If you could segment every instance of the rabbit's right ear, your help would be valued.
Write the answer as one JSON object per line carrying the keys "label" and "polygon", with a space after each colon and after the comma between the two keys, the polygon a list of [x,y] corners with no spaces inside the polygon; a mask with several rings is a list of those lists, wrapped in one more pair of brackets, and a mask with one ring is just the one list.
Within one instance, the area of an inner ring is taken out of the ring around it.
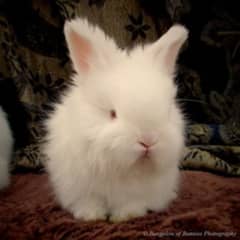
{"label": "rabbit's right ear", "polygon": [[74,20],[68,21],[65,24],[64,28],[64,32],[71,59],[73,64],[75,71],[80,74],[89,74],[93,71],[99,68],[100,69],[108,65],[111,60],[110,59],[112,54],[117,48],[113,41],[105,36],[102,30],[95,26],[90,25],[87,20],[78,18]]}
{"label": "rabbit's right ear", "polygon": [[177,58],[183,44],[186,40],[188,36],[188,31],[184,26],[180,25],[176,25],[172,26],[162,37],[150,46],[151,53],[152,53],[155,58],[153,59],[158,62],[162,68],[162,71],[164,71],[168,74],[173,74],[174,72]]}

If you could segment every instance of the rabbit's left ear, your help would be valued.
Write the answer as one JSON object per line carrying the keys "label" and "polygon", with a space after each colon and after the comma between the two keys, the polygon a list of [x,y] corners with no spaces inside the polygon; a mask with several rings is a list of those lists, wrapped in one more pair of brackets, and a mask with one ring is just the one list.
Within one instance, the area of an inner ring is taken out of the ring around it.
{"label": "rabbit's left ear", "polygon": [[68,21],[65,23],[64,30],[66,40],[71,60],[72,60],[73,66],[77,73],[82,74],[91,74],[91,72],[98,68],[103,68],[110,60],[112,52],[117,49],[116,46],[112,40],[106,37],[102,30],[95,26],[90,25],[87,20],[83,19],[76,19],[74,20]]}
{"label": "rabbit's left ear", "polygon": [[175,69],[175,66],[179,52],[183,44],[186,40],[188,36],[188,31],[184,26],[180,25],[174,25],[158,40],[150,46],[150,50],[154,57],[154,61],[159,63],[161,66],[163,71],[164,71],[168,74],[173,74]]}

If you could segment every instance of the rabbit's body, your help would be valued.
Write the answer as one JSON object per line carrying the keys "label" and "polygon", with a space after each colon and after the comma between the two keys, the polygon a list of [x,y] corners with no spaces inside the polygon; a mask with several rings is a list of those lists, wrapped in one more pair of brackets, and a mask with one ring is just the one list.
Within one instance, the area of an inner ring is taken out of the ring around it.
{"label": "rabbit's body", "polygon": [[112,220],[123,220],[133,217],[144,215],[147,210],[160,210],[166,207],[171,200],[175,198],[179,179],[178,162],[181,157],[184,144],[184,121],[180,110],[175,101],[176,89],[173,79],[174,67],[178,51],[186,38],[186,30],[180,26],[176,26],[157,42],[143,49],[139,47],[133,50],[130,55],[123,51],[119,50],[111,39],[106,38],[101,30],[88,25],[87,21],[78,19],[65,24],[65,33],[71,57],[76,73],[73,78],[74,84],[55,109],[46,124],[48,132],[47,141],[44,151],[49,158],[47,167],[57,198],[64,208],[72,212],[75,217],[87,220],[96,219],[104,219],[110,214]]}
{"label": "rabbit's body", "polygon": [[11,132],[6,115],[2,108],[0,106],[0,189],[4,188],[5,187],[9,184],[10,179],[9,175],[9,171],[10,159],[12,154],[13,140]]}

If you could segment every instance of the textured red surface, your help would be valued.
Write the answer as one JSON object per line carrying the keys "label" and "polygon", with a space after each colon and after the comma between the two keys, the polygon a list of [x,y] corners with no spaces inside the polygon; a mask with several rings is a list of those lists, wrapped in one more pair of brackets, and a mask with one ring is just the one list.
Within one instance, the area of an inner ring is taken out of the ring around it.
{"label": "textured red surface", "polygon": [[[57,204],[51,191],[46,174],[20,174],[13,176],[12,183],[8,189],[0,193],[0,240],[26,240],[31,239],[35,240],[39,239],[64,240],[82,239],[86,240],[91,239],[104,239],[108,240],[113,239],[179,239],[178,234],[184,239],[240,239],[240,178],[228,178],[204,172],[182,171],[182,181],[180,194],[177,200],[173,202],[167,210],[161,213],[151,213],[141,218],[133,219],[127,222],[119,223],[111,223],[102,221],[96,222],[84,222],[73,219],[71,215],[61,209]],[[171,234],[175,236],[170,238]]]}

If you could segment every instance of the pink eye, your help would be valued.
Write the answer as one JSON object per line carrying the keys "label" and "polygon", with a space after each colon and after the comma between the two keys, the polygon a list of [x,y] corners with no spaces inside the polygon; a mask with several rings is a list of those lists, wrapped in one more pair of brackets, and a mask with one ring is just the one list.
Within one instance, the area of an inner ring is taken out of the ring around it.
{"label": "pink eye", "polygon": [[116,111],[114,110],[110,110],[110,115],[111,119],[116,119],[117,118]]}

